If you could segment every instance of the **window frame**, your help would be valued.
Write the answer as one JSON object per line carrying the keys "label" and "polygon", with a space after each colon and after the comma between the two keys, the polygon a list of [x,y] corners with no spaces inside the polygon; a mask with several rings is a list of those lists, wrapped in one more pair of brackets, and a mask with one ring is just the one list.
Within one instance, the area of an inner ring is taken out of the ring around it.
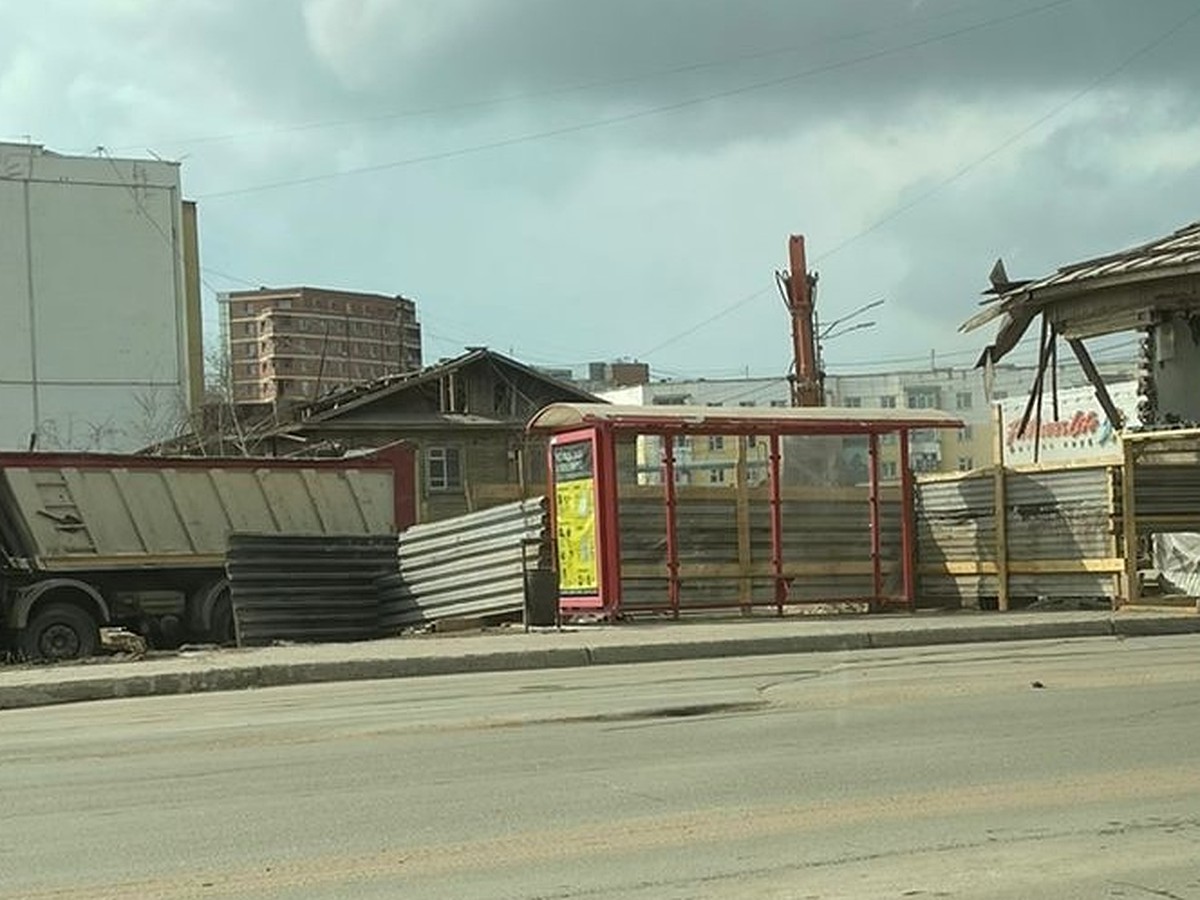
{"label": "window frame", "polygon": [[[463,488],[463,457],[462,448],[456,445],[446,444],[426,447],[424,451],[425,475],[426,488],[431,493],[446,493],[461,492]],[[435,477],[435,464],[441,467],[440,474]]]}

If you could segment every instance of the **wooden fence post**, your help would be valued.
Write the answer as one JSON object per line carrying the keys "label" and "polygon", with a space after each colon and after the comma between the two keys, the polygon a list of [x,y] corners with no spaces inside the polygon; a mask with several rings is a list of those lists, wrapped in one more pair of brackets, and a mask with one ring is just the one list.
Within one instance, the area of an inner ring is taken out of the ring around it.
{"label": "wooden fence post", "polygon": [[1009,608],[1009,587],[1007,521],[1007,495],[1006,472],[1004,462],[1004,430],[1003,413],[999,404],[994,404],[992,413],[993,447],[993,496],[998,609],[1006,612]]}
{"label": "wooden fence post", "polygon": [[751,564],[750,505],[748,475],[748,437],[743,435],[738,437],[737,458],[735,470],[736,488],[736,507],[737,553],[739,569],[741,573],[738,584],[738,601],[744,613],[749,614],[751,610],[752,595]]}
{"label": "wooden fence post", "polygon": [[1136,518],[1135,477],[1136,456],[1132,442],[1122,438],[1122,509],[1125,603],[1131,605],[1137,603],[1140,598],[1140,586],[1138,578],[1138,543]]}

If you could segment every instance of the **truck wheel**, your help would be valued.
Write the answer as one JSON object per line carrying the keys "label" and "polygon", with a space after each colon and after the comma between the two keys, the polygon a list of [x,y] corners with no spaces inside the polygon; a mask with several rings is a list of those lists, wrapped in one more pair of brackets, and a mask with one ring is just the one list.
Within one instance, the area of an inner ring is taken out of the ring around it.
{"label": "truck wheel", "polygon": [[96,651],[99,643],[99,628],[95,619],[80,607],[66,603],[52,603],[38,610],[19,636],[20,649],[26,658],[54,661],[91,657]]}

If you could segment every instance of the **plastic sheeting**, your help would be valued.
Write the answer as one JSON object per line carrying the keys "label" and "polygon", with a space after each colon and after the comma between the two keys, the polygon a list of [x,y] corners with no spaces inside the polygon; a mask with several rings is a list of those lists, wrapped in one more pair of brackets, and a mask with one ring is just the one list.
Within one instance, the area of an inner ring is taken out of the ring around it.
{"label": "plastic sheeting", "polygon": [[1200,533],[1158,533],[1153,536],[1153,552],[1155,564],[1164,583],[1172,590],[1192,597],[1200,597]]}

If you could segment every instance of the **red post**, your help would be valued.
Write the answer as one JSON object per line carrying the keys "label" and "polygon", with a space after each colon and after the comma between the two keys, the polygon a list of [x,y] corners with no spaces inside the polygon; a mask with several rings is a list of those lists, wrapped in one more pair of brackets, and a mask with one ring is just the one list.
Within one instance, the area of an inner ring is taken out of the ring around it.
{"label": "red post", "polygon": [[596,429],[595,445],[597,461],[598,512],[600,512],[600,539],[603,547],[600,558],[602,566],[601,585],[605,596],[604,607],[609,618],[614,618],[620,613],[622,598],[619,511],[619,499],[620,483],[617,462],[615,436],[610,428],[602,427]]}
{"label": "red post", "polygon": [[914,536],[913,481],[909,463],[908,429],[899,432],[899,460],[901,503],[901,557],[903,588],[903,600],[910,609],[915,609],[915,571]]}
{"label": "red post", "polygon": [[778,615],[782,616],[788,592],[786,582],[783,575],[783,552],[782,529],[780,453],[780,437],[772,433],[769,437],[769,502],[771,537],[771,561],[775,587],[775,598]]}
{"label": "red post", "polygon": [[662,475],[664,483],[665,518],[669,605],[673,616],[678,618],[680,602],[679,568],[677,530],[677,506],[675,474],[674,437],[669,434],[663,434],[662,439]]}
{"label": "red post", "polygon": [[878,457],[879,447],[879,435],[873,431],[869,437],[869,491],[870,545],[873,585],[872,607],[876,607],[882,603],[881,539],[880,494]]}

